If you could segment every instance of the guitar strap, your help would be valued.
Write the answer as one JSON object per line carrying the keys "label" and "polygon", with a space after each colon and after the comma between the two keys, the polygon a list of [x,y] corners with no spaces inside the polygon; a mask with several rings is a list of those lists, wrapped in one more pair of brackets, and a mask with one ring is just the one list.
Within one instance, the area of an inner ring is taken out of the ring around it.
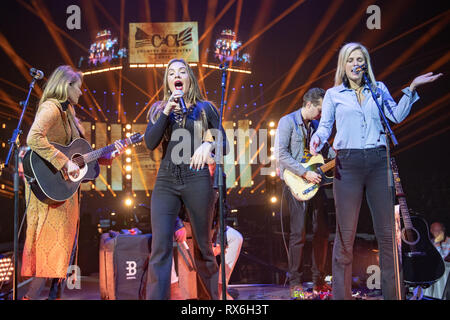
{"label": "guitar strap", "polygon": [[[297,133],[300,137],[303,137],[304,144],[304,148],[307,142],[307,136],[305,139],[305,133],[304,131],[300,129],[300,126],[297,121],[295,115],[296,115],[295,111],[293,114],[292,112],[292,116],[294,123],[294,127]],[[293,158],[296,159],[301,151],[302,151],[300,148],[296,155],[293,155]],[[307,135],[308,135],[307,131],[306,134]],[[299,110],[298,112],[300,112]]]}

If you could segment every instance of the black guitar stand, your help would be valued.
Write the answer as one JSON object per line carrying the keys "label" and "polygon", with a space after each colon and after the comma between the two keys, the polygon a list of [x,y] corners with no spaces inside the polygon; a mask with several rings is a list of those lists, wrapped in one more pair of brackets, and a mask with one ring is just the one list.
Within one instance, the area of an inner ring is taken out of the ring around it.
{"label": "black guitar stand", "polygon": [[42,74],[31,71],[30,73],[33,78],[29,86],[29,90],[25,101],[20,102],[20,104],[23,108],[17,127],[13,132],[11,139],[9,140],[10,148],[5,163],[5,167],[9,167],[11,159],[14,154],[14,169],[13,173],[14,187],[14,242],[13,259],[14,263],[13,282],[13,300],[17,300],[18,262],[18,227],[19,205],[19,170],[18,172],[19,164],[20,135],[23,133],[21,129],[23,118],[25,115],[31,93],[37,80],[42,79]]}
{"label": "black guitar stand", "polygon": [[[387,172],[388,186],[391,191],[391,200],[394,206],[395,196],[392,173],[390,165],[390,143],[391,141],[394,147],[398,145],[398,142],[394,134],[384,113],[383,108],[378,101],[379,93],[374,91],[372,85],[376,86],[376,84],[372,84],[369,77],[367,75],[367,67],[362,66],[362,71],[363,77],[365,82],[368,86],[375,102],[378,108],[384,130],[383,134],[385,134],[386,138]],[[395,273],[395,281],[397,300],[404,300],[403,278],[402,275],[398,249],[396,241],[396,227],[395,229],[396,222],[394,212],[392,215],[392,230],[393,250]],[[381,97],[383,104],[384,105],[383,97]],[[389,105],[388,107],[390,111]]]}

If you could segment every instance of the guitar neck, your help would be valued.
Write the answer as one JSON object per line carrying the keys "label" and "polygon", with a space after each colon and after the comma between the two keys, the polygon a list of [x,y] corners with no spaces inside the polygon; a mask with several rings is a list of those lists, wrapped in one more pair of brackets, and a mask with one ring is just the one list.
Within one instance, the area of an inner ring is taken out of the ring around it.
{"label": "guitar neck", "polygon": [[400,211],[406,228],[410,229],[411,227],[412,229],[412,223],[410,217],[409,210],[407,205],[406,200],[401,183],[397,167],[394,159],[392,157],[391,159],[391,165],[394,178],[394,182],[396,193],[396,195],[398,199],[400,207]]}
{"label": "guitar neck", "polygon": [[335,167],[335,162],[336,160],[334,159],[330,161],[320,167],[321,171],[324,173]]}
{"label": "guitar neck", "polygon": [[[88,163],[96,160],[108,154],[112,153],[115,149],[115,144],[111,144],[109,145],[104,147],[100,149],[92,151],[88,153],[83,155],[83,157],[86,163]],[[129,145],[129,138],[120,141],[120,142],[125,145]]]}

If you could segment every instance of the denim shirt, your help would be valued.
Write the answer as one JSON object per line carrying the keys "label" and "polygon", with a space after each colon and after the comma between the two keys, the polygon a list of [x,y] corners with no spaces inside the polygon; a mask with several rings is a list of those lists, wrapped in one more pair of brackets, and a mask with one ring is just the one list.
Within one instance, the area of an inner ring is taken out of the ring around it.
{"label": "denim shirt", "polygon": [[[321,149],[330,136],[335,120],[336,122],[336,135],[333,144],[334,149],[338,150],[345,149],[361,149],[374,148],[380,146],[386,146],[386,139],[378,108],[367,85],[366,84],[363,90],[364,99],[361,107],[358,101],[355,91],[346,87],[342,83],[341,85],[328,89],[323,100],[321,120],[320,119],[319,127],[313,137],[318,136],[320,141],[317,151]],[[402,90],[404,94],[398,104],[394,101],[387,88],[382,82],[377,82],[377,88],[379,95],[378,101],[381,103],[382,97],[384,113],[388,119],[396,123],[403,121],[410,112],[412,104],[417,101],[419,97],[416,91],[412,92],[407,88]]]}

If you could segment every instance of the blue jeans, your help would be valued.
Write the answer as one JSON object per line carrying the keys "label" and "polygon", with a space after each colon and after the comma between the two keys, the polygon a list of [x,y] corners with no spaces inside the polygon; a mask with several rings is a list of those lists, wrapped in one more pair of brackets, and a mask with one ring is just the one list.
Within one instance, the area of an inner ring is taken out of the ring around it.
{"label": "blue jeans", "polygon": [[333,280],[333,299],[351,299],[353,248],[364,187],[366,190],[366,196],[372,217],[375,235],[377,239],[380,258],[382,294],[385,300],[396,300],[393,234],[393,223],[394,207],[392,190],[388,185],[387,162],[386,147],[365,149],[348,149],[338,150],[333,187],[336,211],[336,235],[333,250],[332,268]]}
{"label": "blue jeans", "polygon": [[198,299],[218,299],[218,266],[212,250],[211,235],[211,229],[213,217],[213,209],[215,198],[208,166],[199,171],[191,171],[188,164],[177,165],[163,160],[159,169],[151,200],[152,247],[149,265],[149,299],[161,300],[170,298],[170,290],[174,229],[176,218],[183,202],[187,210],[192,229],[194,244],[194,258],[197,274]]}

